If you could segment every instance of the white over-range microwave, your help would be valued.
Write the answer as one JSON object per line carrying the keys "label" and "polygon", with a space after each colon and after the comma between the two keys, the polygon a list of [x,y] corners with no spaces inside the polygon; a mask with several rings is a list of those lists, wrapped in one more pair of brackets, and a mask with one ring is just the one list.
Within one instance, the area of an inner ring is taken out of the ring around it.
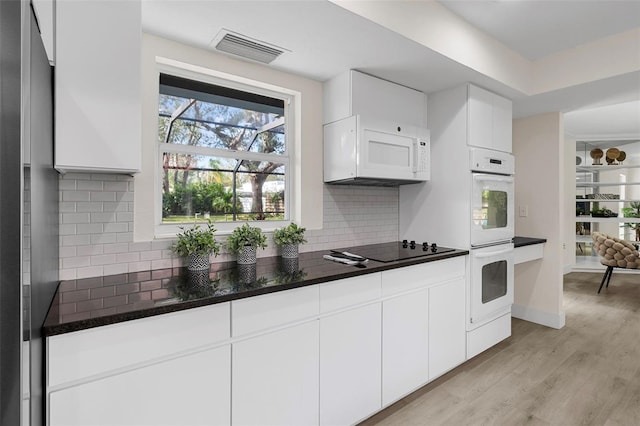
{"label": "white over-range microwave", "polygon": [[430,179],[430,147],[429,130],[415,126],[377,120],[368,120],[358,114],[324,125],[324,182],[333,183],[391,186],[422,182]]}

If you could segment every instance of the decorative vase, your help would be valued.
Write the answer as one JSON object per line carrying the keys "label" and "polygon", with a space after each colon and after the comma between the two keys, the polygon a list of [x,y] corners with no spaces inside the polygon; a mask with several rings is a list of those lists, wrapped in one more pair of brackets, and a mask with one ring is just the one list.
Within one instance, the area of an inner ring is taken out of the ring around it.
{"label": "decorative vase", "polygon": [[188,286],[191,290],[195,290],[202,289],[208,287],[211,283],[209,275],[209,269],[195,270],[188,270]]}
{"label": "decorative vase", "polygon": [[281,246],[282,253],[282,257],[285,258],[291,259],[298,258],[298,244],[285,244]]}
{"label": "decorative vase", "polygon": [[257,248],[254,246],[244,246],[241,252],[238,253],[237,258],[237,263],[241,265],[248,265],[257,263],[256,252]]}
{"label": "decorative vase", "polygon": [[209,270],[210,265],[209,258],[208,254],[204,255],[200,254],[193,254],[188,256],[188,260],[187,269],[190,271],[198,271]]}

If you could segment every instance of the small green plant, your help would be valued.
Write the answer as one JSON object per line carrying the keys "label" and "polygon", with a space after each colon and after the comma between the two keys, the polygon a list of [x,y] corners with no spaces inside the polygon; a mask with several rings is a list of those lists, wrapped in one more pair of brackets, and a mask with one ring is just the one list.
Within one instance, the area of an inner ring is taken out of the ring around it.
{"label": "small green plant", "polygon": [[288,226],[275,230],[273,235],[275,243],[280,246],[287,244],[302,244],[306,242],[306,240],[304,237],[304,233],[306,229],[298,226],[294,223],[290,223]]}
{"label": "small green plant", "polygon": [[605,208],[599,208],[591,210],[591,213],[593,217],[616,217],[619,215],[618,214],[609,209]]}
{"label": "small green plant", "polygon": [[[640,218],[640,202],[631,202],[630,207],[626,207],[621,209],[624,217],[635,218]],[[640,241],[640,223],[625,223],[624,226],[631,229],[635,231],[635,235],[636,241]]]}
{"label": "small green plant", "polygon": [[207,255],[213,253],[217,256],[220,249],[220,244],[215,240],[214,235],[216,230],[210,219],[207,223],[206,228],[196,224],[190,228],[180,227],[182,232],[177,234],[178,241],[172,247],[173,251],[180,256],[184,257],[195,254],[202,255]]}
{"label": "small green plant", "polygon": [[252,246],[258,248],[266,248],[266,236],[264,235],[259,227],[251,227],[247,222],[245,224],[234,229],[232,233],[228,236],[226,244],[229,251],[233,253],[241,253],[245,246]]}

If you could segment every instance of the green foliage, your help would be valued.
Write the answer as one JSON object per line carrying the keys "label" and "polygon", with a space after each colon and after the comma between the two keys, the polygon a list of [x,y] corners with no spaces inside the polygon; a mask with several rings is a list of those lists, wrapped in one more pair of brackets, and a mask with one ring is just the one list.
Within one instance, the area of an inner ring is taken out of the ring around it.
{"label": "green foliage", "polygon": [[259,227],[251,227],[247,222],[241,226],[234,229],[227,239],[227,247],[230,252],[235,253],[241,253],[244,246],[252,246],[258,248],[266,248],[266,236],[264,235]]}
{"label": "green foliage", "polygon": [[[630,207],[626,207],[621,209],[624,217],[636,218],[640,218],[640,202],[631,202]],[[624,226],[633,230],[635,230],[636,234],[636,240],[640,240],[640,223],[624,223]]]}
{"label": "green foliage", "polygon": [[279,246],[287,244],[302,244],[306,242],[306,240],[304,237],[305,228],[299,227],[294,223],[290,223],[289,225],[283,228],[277,229],[274,232],[274,242]]}
{"label": "green foliage", "polygon": [[181,257],[185,257],[194,254],[207,255],[213,252],[216,256],[219,254],[220,244],[215,240],[214,235],[216,230],[212,222],[209,220],[205,229],[196,223],[193,227],[187,229],[180,227],[182,232],[177,234],[178,240],[172,247],[173,251]]}
{"label": "green foliage", "polygon": [[[207,212],[214,213],[231,213],[233,209],[233,194],[220,183],[215,182],[209,183],[199,182],[189,183],[186,187],[176,186],[174,190],[163,194],[163,216],[178,215],[189,215],[189,208],[194,213],[202,213]],[[241,204],[237,201],[238,211],[241,211]]]}
{"label": "green foliage", "polygon": [[616,217],[619,215],[618,214],[609,209],[605,208],[598,208],[591,210],[592,217]]}

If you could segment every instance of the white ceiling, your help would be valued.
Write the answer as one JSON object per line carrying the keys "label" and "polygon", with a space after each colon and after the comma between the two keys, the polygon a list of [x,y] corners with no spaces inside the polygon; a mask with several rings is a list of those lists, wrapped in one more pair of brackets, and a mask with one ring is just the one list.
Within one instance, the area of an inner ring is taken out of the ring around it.
{"label": "white ceiling", "polygon": [[528,1],[464,0],[438,0],[441,4],[473,25],[487,33],[527,58],[533,60],[640,26],[640,1],[634,0],[618,1],[612,0],[589,1],[547,0]]}
{"label": "white ceiling", "polygon": [[[640,71],[527,97],[506,85],[328,1],[320,0],[277,1],[271,0],[216,1],[212,0],[142,0],[143,29],[147,32],[205,49],[211,49],[210,43],[223,28],[290,50],[268,66],[323,81],[348,69],[357,69],[429,93],[469,81],[513,99],[515,117],[522,117],[549,111],[569,111],[640,100]],[[640,1],[632,0],[619,2],[561,1],[446,1],[446,6],[480,28],[485,25],[495,33],[491,35],[526,57],[535,57],[629,29],[640,8]],[[570,131],[575,134],[583,134],[579,118],[574,120]],[[484,9],[502,9],[498,19],[486,15]],[[599,16],[601,20],[592,25],[593,16]]]}

